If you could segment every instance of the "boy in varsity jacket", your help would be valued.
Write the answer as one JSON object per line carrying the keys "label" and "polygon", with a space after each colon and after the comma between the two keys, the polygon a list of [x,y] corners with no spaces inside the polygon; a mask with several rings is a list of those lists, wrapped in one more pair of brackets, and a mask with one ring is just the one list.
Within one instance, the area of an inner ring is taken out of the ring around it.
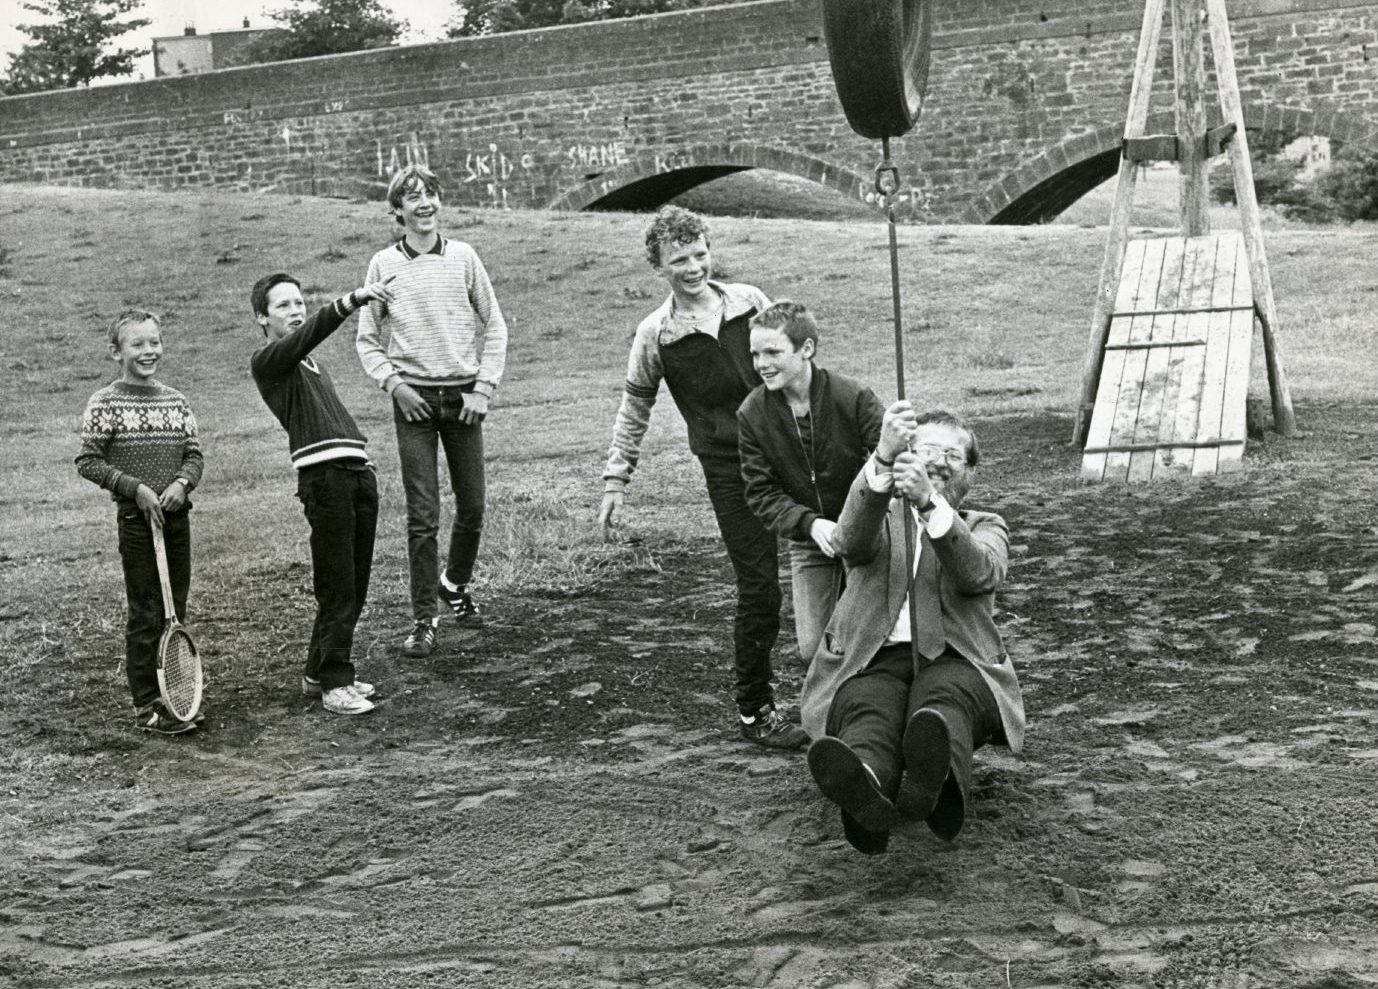
{"label": "boy in varsity jacket", "polygon": [[[405,656],[426,657],[434,650],[440,600],[451,610],[459,627],[481,627],[481,612],[469,591],[485,513],[485,481],[482,424],[504,371],[508,330],[484,266],[471,245],[440,235],[441,186],[435,175],[422,165],[408,165],[393,175],[386,197],[404,237],[372,257],[365,282],[376,283],[395,276],[393,305],[377,300],[361,312],[355,346],[366,373],[391,396],[406,506],[412,628],[402,645]],[[438,447],[443,447],[456,507],[444,566],[439,557],[440,489],[438,479]]]}
{"label": "boy in varsity jacket", "polygon": [[298,473],[298,494],[310,526],[314,592],[318,605],[302,679],[303,694],[321,696],[324,709],[338,715],[361,715],[373,710],[374,685],[357,680],[351,656],[354,631],[366,599],[370,578],[378,508],[378,494],[374,469],[365,450],[366,439],[341,401],[328,374],[310,354],[360,306],[371,300],[390,301],[393,295],[386,282],[372,282],[323,307],[308,318],[298,280],[278,272],[259,279],[251,290],[252,311],[268,342],[249,359],[252,376],[266,404],[287,431],[291,460]]}

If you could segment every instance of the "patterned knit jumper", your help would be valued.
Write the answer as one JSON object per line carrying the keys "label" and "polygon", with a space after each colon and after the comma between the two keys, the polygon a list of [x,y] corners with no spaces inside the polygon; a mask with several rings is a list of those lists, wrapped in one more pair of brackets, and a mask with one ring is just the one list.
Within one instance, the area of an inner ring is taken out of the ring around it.
{"label": "patterned knit jumper", "polygon": [[201,480],[203,465],[196,420],[183,394],[162,384],[134,385],[118,379],[95,393],[89,400],[81,424],[81,449],[75,461],[79,475],[112,492],[121,509],[136,508],[134,500],[138,486],[143,483],[159,495],[173,480],[182,479],[189,493]]}

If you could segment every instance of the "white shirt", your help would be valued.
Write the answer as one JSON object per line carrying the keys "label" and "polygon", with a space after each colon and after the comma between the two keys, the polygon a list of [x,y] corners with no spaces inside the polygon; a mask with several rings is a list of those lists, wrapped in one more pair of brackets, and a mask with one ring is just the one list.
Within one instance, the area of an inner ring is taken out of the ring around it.
{"label": "white shirt", "polygon": [[[944,537],[950,529],[955,518],[955,511],[940,493],[934,492],[931,496],[932,508],[929,519],[925,522],[918,510],[911,505],[910,509],[920,530],[925,530],[931,539]],[[879,471],[874,456],[867,460],[863,468],[863,474],[871,490],[879,494],[890,494],[893,490],[893,476],[889,470]],[[895,624],[887,636],[884,644],[907,643],[911,641],[909,609],[909,598],[907,594]],[[916,544],[914,556],[914,575],[917,575],[922,543],[920,539]]]}

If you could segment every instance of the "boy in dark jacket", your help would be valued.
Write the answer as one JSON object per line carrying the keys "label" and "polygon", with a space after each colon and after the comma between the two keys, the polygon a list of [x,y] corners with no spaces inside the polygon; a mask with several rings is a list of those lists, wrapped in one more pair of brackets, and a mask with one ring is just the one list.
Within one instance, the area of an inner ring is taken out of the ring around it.
{"label": "boy in dark jacket", "polygon": [[370,283],[324,306],[308,319],[298,280],[283,272],[259,278],[250,293],[253,313],[268,342],[251,356],[251,373],[264,401],[288,432],[291,459],[298,472],[298,493],[310,525],[314,591],[318,606],[302,679],[303,694],[321,696],[324,709],[338,715],[360,715],[373,710],[374,685],[356,680],[351,654],[354,631],[365,601],[370,577],[378,507],[376,476],[365,450],[366,439],[339,398],[325,369],[309,355],[340,326],[354,310],[372,300],[390,302],[393,296],[386,281]]}
{"label": "boy in dark jacket", "polygon": [[820,335],[816,321],[802,304],[781,300],[752,318],[750,348],[753,364],[763,383],[749,394],[738,409],[739,447],[747,503],[768,529],[790,541],[791,580],[797,643],[803,661],[810,663],[842,588],[843,566],[831,542],[836,522],[854,477],[878,442],[884,410],[874,392],[852,379],[814,365]]}

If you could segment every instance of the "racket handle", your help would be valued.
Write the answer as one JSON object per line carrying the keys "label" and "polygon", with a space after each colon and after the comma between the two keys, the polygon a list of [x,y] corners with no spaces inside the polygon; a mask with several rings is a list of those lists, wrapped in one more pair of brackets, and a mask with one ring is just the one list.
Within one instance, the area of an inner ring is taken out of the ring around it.
{"label": "racket handle", "polygon": [[154,548],[163,601],[165,619],[172,620],[176,619],[174,603],[170,580],[164,536],[162,526],[150,520]]}

